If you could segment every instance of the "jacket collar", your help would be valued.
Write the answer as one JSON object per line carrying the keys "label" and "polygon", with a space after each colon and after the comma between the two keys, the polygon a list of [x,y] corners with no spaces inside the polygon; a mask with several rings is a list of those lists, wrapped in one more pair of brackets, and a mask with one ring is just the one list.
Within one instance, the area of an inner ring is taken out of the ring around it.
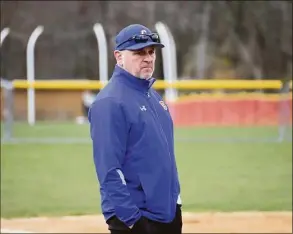
{"label": "jacket collar", "polygon": [[117,65],[115,65],[115,68],[112,77],[113,80],[118,80],[116,81],[121,82],[133,88],[143,92],[147,92],[151,87],[156,80],[155,78],[151,78],[147,80],[136,77],[131,74],[122,68]]}

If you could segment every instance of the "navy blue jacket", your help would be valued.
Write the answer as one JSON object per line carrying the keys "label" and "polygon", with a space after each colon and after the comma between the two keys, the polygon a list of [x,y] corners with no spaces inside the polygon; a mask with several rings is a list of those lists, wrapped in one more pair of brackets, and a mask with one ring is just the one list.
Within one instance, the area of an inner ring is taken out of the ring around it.
{"label": "navy blue jacket", "polygon": [[135,77],[117,65],[108,84],[98,94],[89,111],[90,132],[93,144],[93,153],[97,176],[100,186],[102,211],[106,220],[115,215],[128,226],[133,225],[142,215],[150,219],[161,222],[171,222],[175,216],[176,205],[180,190],[174,152],[173,123],[168,109],[157,92],[151,87],[155,79],[146,80]]}

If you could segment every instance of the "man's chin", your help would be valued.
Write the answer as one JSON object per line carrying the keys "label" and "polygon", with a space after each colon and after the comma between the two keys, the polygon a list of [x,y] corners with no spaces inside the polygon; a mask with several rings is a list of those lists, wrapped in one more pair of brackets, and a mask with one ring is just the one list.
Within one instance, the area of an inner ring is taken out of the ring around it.
{"label": "man's chin", "polygon": [[142,79],[146,79],[146,80],[151,78],[153,73],[145,73],[141,74],[140,78]]}

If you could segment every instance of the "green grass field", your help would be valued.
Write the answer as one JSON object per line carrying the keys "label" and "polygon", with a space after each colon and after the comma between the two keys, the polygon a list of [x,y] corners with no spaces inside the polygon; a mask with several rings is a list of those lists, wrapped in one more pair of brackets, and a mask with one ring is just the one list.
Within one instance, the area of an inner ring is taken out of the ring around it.
{"label": "green grass field", "polygon": [[[221,138],[219,137],[229,138],[233,139],[238,137],[241,138],[260,138],[277,138],[279,130],[277,126],[275,127],[218,127],[198,127],[191,129],[189,127],[181,128],[176,129],[175,137],[180,138]],[[89,130],[88,125],[78,125],[71,122],[45,122],[37,123],[33,128],[27,124],[17,122],[13,127],[13,137],[42,138],[46,137],[69,138],[89,138]],[[292,137],[292,127],[287,127],[285,133],[287,137],[291,135]],[[3,135],[4,127],[1,123],[1,135]]]}
{"label": "green grass field", "polygon": [[[177,140],[175,147],[182,192],[183,211],[217,211],[260,210],[264,211],[273,210],[292,210],[292,143],[288,142],[281,143],[275,142],[209,142],[183,141]],[[99,188],[97,182],[92,157],[91,144],[87,143],[61,144],[1,144],[1,217],[37,216],[70,215],[100,213]],[[88,137],[88,125],[65,124],[44,124],[31,127],[21,124],[14,126],[14,135],[20,137]],[[277,132],[275,128],[246,128],[242,130],[219,128],[215,129],[195,128],[176,129],[176,137],[186,137],[191,138],[201,136],[230,136],[231,138],[239,136],[253,137],[272,136]]]}

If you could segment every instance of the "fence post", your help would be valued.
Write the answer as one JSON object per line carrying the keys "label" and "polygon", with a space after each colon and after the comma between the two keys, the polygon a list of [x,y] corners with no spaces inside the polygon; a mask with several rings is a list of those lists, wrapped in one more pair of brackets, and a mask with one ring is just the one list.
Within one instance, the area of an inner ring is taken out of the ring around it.
{"label": "fence post", "polygon": [[285,81],[285,83],[284,81],[280,90],[279,112],[279,124],[278,133],[279,133],[278,137],[278,141],[281,142],[285,140],[286,140],[292,141],[292,134],[291,136],[291,139],[290,139],[289,135],[287,140],[287,134],[288,130],[290,135],[291,134],[293,133],[291,132],[289,124],[291,120],[290,119],[290,112],[291,112],[290,108],[291,106],[289,102],[288,96],[290,92],[290,81]]}
{"label": "fence post", "polygon": [[93,28],[97,40],[99,52],[99,68],[100,80],[104,85],[108,80],[108,62],[107,45],[107,41],[105,35],[104,30],[101,24],[97,23],[96,23]]}
{"label": "fence post", "polygon": [[2,45],[5,39],[8,35],[10,33],[10,29],[8,28],[4,28],[1,32],[1,38],[0,45]]}
{"label": "fence post", "polygon": [[[43,31],[44,30],[43,26],[38,26],[32,33],[28,40],[27,49],[26,59],[27,65],[27,78],[28,82],[33,82],[35,79],[35,65],[34,54],[35,44],[37,39]],[[28,88],[27,93],[27,103],[28,109],[27,116],[29,125],[34,125],[35,123],[35,89],[33,88]]]}
{"label": "fence post", "polygon": [[[176,48],[174,40],[170,31],[166,25],[161,22],[156,22],[155,27],[160,37],[160,39],[165,46],[166,47],[162,49],[163,69],[164,73],[164,78],[168,83],[172,83],[172,82],[177,80],[177,74],[176,53]],[[166,101],[173,101],[177,99],[178,95],[178,93],[176,89],[172,88],[167,88],[165,89],[166,95]]]}
{"label": "fence post", "polygon": [[[11,81],[8,81],[1,78],[1,88],[3,88],[3,101],[4,99],[3,107],[2,112],[3,110],[4,125],[3,138],[8,140],[11,139],[12,135],[13,114],[13,85]],[[7,27],[1,30],[1,32],[0,46],[1,48],[4,41],[10,32],[10,28]]]}
{"label": "fence post", "polygon": [[3,101],[4,99],[3,107],[2,112],[3,110],[3,117],[4,121],[3,136],[4,140],[10,140],[12,137],[13,117],[15,115],[13,114],[14,110],[13,104],[14,104],[13,96],[14,98],[13,88],[14,90],[12,81],[5,80],[1,78],[1,87],[3,91]]}

